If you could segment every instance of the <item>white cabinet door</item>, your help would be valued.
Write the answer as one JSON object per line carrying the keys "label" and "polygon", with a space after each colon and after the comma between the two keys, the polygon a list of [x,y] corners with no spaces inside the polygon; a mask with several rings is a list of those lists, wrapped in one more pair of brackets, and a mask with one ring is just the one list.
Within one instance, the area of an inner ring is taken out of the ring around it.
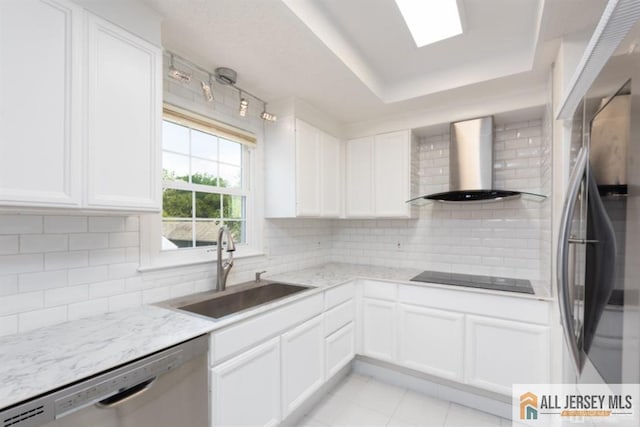
{"label": "white cabinet door", "polygon": [[47,206],[68,207],[79,206],[81,202],[81,147],[79,115],[81,111],[81,77],[80,73],[82,18],[81,9],[72,3],[64,0],[41,1],[37,0],[2,0],[0,4],[0,204],[19,206]]}
{"label": "white cabinet door", "polygon": [[340,141],[336,138],[321,131],[320,136],[320,163],[321,217],[339,217],[341,212],[340,203],[341,205],[341,186],[340,182],[341,160],[341,146]]}
{"label": "white cabinet door", "polygon": [[374,188],[374,165],[373,161],[374,151],[374,142],[373,137],[367,137],[347,141],[346,150],[346,189],[345,193],[346,217],[371,217],[375,216]]}
{"label": "white cabinet door", "polygon": [[410,197],[411,174],[410,161],[411,136],[409,130],[375,136],[375,143],[374,156],[375,162],[374,167],[375,173],[374,186],[375,216],[380,217],[410,217],[410,207],[406,202]]}
{"label": "white cabinet door", "polygon": [[86,102],[87,127],[86,138],[87,207],[91,207],[145,211],[160,211],[160,146],[161,98],[161,54],[160,49],[108,22],[89,14],[87,39]]}
{"label": "white cabinet door", "polygon": [[319,154],[320,134],[317,129],[303,121],[296,119],[296,137],[295,141],[296,161],[296,210],[297,216],[320,216],[321,212],[320,203],[320,163]]}
{"label": "white cabinet door", "polygon": [[486,317],[467,315],[466,324],[465,367],[466,383],[510,396],[512,384],[517,383],[548,383],[550,378],[549,328],[548,327]]}
{"label": "white cabinet door", "polygon": [[325,351],[326,349],[326,378],[329,379],[350,362],[355,357],[355,339],[353,321],[352,321],[326,338]]}
{"label": "white cabinet door", "polygon": [[362,340],[363,354],[378,359],[391,362],[395,361],[395,332],[396,328],[395,321],[395,303],[386,301],[364,298],[362,308],[363,323],[362,328]]}
{"label": "white cabinet door", "polygon": [[318,316],[282,335],[282,408],[283,418],[287,416],[324,383],[324,332],[322,320],[322,316]]}
{"label": "white cabinet door", "polygon": [[280,420],[280,338],[277,337],[211,369],[211,418],[213,427],[232,426],[276,426]]}
{"label": "white cabinet door", "polygon": [[444,378],[459,381],[463,381],[464,318],[464,314],[453,312],[431,309],[405,304],[399,304],[398,340],[398,363],[407,367]]}

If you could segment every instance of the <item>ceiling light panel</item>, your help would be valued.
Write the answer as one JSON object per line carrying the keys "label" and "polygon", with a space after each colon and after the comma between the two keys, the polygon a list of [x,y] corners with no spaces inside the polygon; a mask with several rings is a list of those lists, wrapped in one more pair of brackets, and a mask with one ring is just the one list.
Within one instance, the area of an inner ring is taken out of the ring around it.
{"label": "ceiling light panel", "polygon": [[426,0],[422,1],[414,0],[395,0],[396,3],[404,19],[417,46],[420,47],[461,34],[462,34],[462,28],[460,16],[456,0]]}

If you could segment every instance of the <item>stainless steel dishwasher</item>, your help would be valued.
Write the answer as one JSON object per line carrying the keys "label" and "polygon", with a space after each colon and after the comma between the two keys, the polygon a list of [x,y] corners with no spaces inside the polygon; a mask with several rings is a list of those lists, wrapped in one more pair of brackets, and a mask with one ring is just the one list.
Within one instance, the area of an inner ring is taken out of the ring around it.
{"label": "stainless steel dishwasher", "polygon": [[208,427],[208,411],[207,336],[201,336],[129,363],[0,411],[0,420],[2,427],[170,427]]}

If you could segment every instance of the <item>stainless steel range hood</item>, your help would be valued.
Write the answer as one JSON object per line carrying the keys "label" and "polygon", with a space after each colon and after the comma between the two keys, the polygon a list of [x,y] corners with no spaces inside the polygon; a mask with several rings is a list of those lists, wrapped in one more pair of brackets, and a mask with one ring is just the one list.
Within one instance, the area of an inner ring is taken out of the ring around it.
{"label": "stainless steel range hood", "polygon": [[446,202],[482,202],[502,200],[520,197],[523,192],[493,188],[493,116],[451,123],[450,128],[449,171],[449,191],[425,195],[406,201],[413,202],[435,201]]}

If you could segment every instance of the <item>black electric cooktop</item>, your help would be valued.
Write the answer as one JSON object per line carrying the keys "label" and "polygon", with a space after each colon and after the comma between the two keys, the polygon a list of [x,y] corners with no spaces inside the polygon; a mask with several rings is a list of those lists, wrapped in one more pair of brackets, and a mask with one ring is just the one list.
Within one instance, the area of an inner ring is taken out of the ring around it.
{"label": "black electric cooktop", "polygon": [[425,282],[461,286],[494,290],[531,294],[535,294],[529,280],[498,277],[473,275],[428,271],[424,271],[411,279],[410,281]]}

